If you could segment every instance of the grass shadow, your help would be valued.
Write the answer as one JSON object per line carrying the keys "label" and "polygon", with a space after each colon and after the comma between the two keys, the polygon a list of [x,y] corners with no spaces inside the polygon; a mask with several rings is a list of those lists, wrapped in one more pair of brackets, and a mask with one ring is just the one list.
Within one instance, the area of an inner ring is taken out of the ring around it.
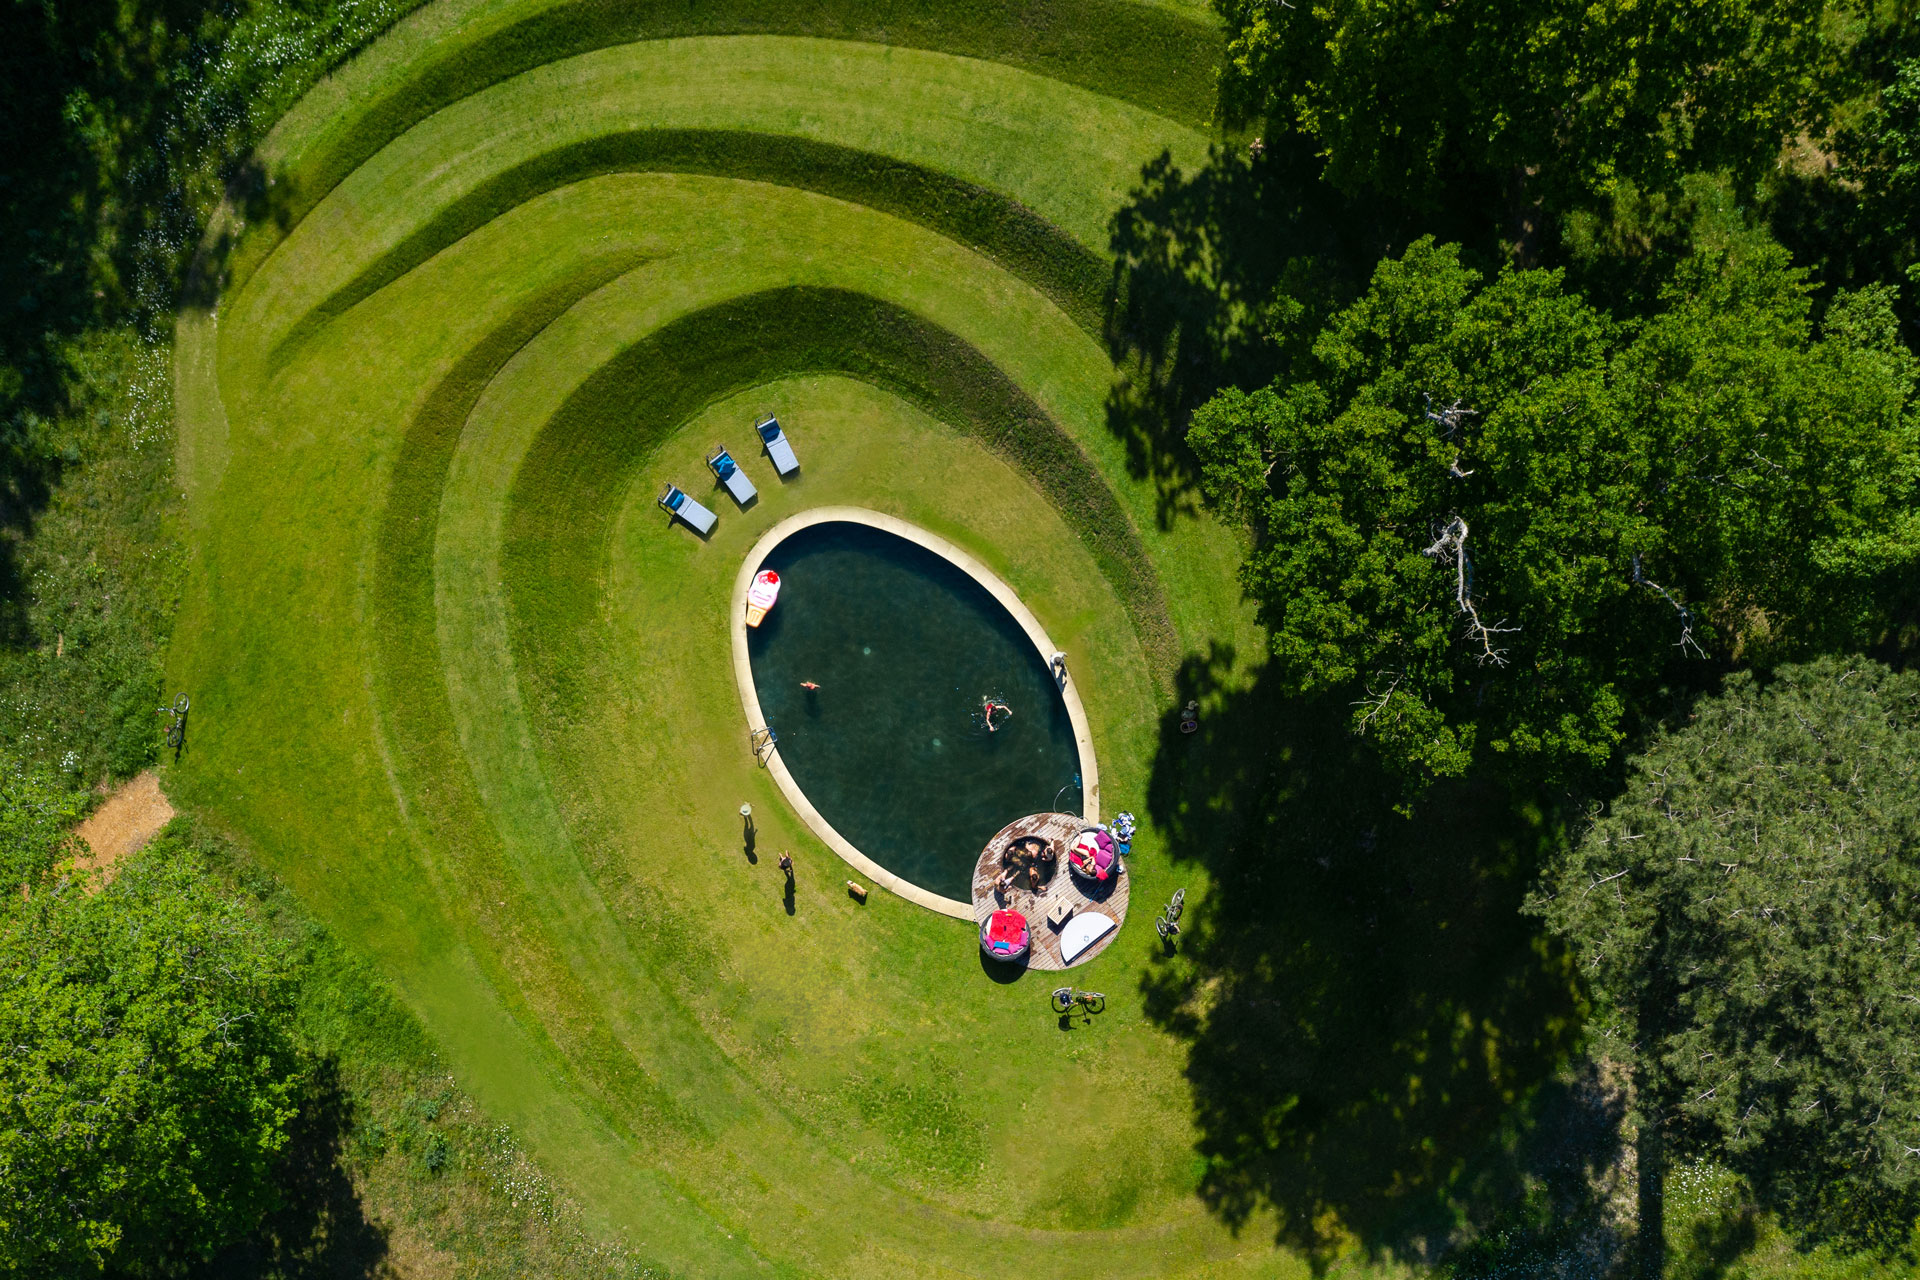
{"label": "grass shadow", "polygon": [[1754,1249],[1759,1239],[1759,1220],[1757,1211],[1751,1204],[1741,1203],[1691,1225],[1680,1251],[1681,1256],[1671,1272],[1680,1280],[1722,1280]]}
{"label": "grass shadow", "polygon": [[1025,956],[1017,962],[1010,962],[991,958],[976,947],[976,953],[982,972],[997,985],[1010,985],[1019,981],[1028,971],[1029,967]]}
{"label": "grass shadow", "polygon": [[1175,862],[1204,866],[1212,887],[1186,910],[1178,953],[1158,957],[1142,984],[1149,1018],[1188,1043],[1187,1073],[1205,1168],[1198,1194],[1233,1227],[1271,1211],[1280,1243],[1304,1251],[1319,1267],[1355,1244],[1369,1255],[1424,1263],[1454,1249],[1523,1201],[1538,1179],[1538,1112],[1576,1041],[1581,1013],[1569,965],[1518,910],[1549,826],[1496,789],[1475,783],[1437,787],[1413,805],[1348,731],[1346,705],[1283,698],[1258,678],[1245,688],[1224,685],[1235,654],[1218,649],[1189,657],[1178,672],[1176,705],[1198,698],[1203,708],[1199,732],[1182,735],[1177,711],[1165,714],[1147,803]]}
{"label": "grass shadow", "polygon": [[1104,337],[1110,355],[1125,374],[1110,392],[1106,408],[1108,429],[1125,443],[1130,474],[1155,482],[1158,520],[1163,528],[1197,508],[1197,467],[1184,439],[1192,411],[1224,385],[1257,386],[1277,376],[1335,302],[1345,299],[1395,237],[1372,208],[1358,209],[1317,181],[1318,161],[1296,144],[1282,143],[1254,152],[1216,146],[1199,170],[1184,173],[1165,153],[1142,168],[1140,183],[1111,221],[1112,282],[1108,291]]}
{"label": "grass shadow", "polygon": [[1122,373],[1106,401],[1107,428],[1125,444],[1130,474],[1155,483],[1157,520],[1163,528],[1198,508],[1198,473],[1184,436],[1193,411],[1226,384],[1249,389],[1270,382],[1307,353],[1326,319],[1363,290],[1377,262],[1425,232],[1463,244],[1468,260],[1490,269],[1501,257],[1484,183],[1461,178],[1446,185],[1450,195],[1444,207],[1419,207],[1374,196],[1348,196],[1321,180],[1323,161],[1304,138],[1281,135],[1252,147],[1214,146],[1206,163],[1188,174],[1165,153],[1143,167],[1139,183],[1110,223],[1111,278],[1102,333],[1110,355]]}
{"label": "grass shadow", "polygon": [[344,1165],[344,1146],[352,1127],[352,1104],[333,1061],[323,1059],[312,1072],[278,1172],[279,1203],[251,1234],[220,1252],[200,1274],[219,1280],[309,1280],[371,1277],[387,1274],[388,1243],[386,1230],[369,1218]]}

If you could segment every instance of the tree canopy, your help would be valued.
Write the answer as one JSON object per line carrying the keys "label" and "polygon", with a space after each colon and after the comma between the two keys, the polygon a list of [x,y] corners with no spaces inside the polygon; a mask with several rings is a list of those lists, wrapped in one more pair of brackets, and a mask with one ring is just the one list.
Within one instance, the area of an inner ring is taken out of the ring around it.
{"label": "tree canopy", "polygon": [[1920,285],[1920,57],[1895,63],[1872,108],[1840,136],[1838,148],[1844,190],[1855,194],[1859,212],[1844,227],[1852,242],[1851,253],[1861,259],[1854,271],[1873,270]]}
{"label": "tree canopy", "polygon": [[1296,375],[1254,392],[1225,391],[1195,413],[1189,432],[1209,500],[1250,519],[1257,538],[1242,575],[1269,631],[1276,676],[1294,693],[1349,692],[1355,729],[1373,739],[1388,762],[1413,779],[1462,774],[1478,764],[1559,780],[1607,762],[1643,701],[1685,665],[1706,658],[1785,658],[1868,641],[1883,627],[1882,584],[1920,559],[1920,439],[1914,409],[1915,360],[1899,343],[1888,290],[1874,287],[1838,299],[1815,332],[1806,284],[1775,249],[1686,261],[1647,322],[1619,324],[1567,291],[1558,272],[1506,270],[1485,284],[1450,248],[1424,240],[1377,268],[1369,291],[1328,323]]}
{"label": "tree canopy", "polygon": [[1229,113],[1297,128],[1314,140],[1326,159],[1327,177],[1343,189],[1433,199],[1447,181],[1477,173],[1508,181],[1524,177],[1550,197],[1609,192],[1620,181],[1663,187],[1689,171],[1727,169],[1755,178],[1775,159],[1784,138],[1823,125],[1839,90],[1844,22],[1824,0],[1720,0],[1684,5],[1494,0],[1216,0],[1230,34],[1222,94]]}
{"label": "tree canopy", "polygon": [[210,890],[181,839],[166,837],[128,862],[106,889],[89,894],[78,877],[42,878],[29,897],[0,906],[0,1271],[73,1276],[105,1266],[135,1274],[203,1257],[256,1220],[272,1197],[271,1173],[294,1111],[300,1068],[286,1027],[291,995],[284,955],[239,907]]}
{"label": "tree canopy", "polygon": [[1532,906],[1567,939],[1619,1047],[1634,1061],[1643,1122],[1667,1127],[1685,1146],[1728,1160],[1790,1220],[1816,1231],[1867,1233],[1884,1224],[1901,1244],[1920,1209],[1920,677],[1859,659],[1824,658],[1762,679],[1740,673],[1683,728],[1660,737],[1634,765],[1628,787],[1550,876]]}

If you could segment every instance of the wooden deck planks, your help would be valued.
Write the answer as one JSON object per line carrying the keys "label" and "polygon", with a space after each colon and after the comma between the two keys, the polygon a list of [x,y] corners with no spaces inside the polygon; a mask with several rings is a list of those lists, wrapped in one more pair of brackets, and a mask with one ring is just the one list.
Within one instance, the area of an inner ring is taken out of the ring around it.
{"label": "wooden deck planks", "polygon": [[992,888],[1002,871],[1001,854],[1010,842],[1031,835],[1049,840],[1059,861],[1053,879],[1036,894],[1022,887],[1011,890],[1004,905],[1027,916],[1033,941],[1025,964],[1032,969],[1055,972],[1069,967],[1061,958],[1058,932],[1046,922],[1047,913],[1058,901],[1068,901],[1078,913],[1090,910],[1110,916],[1117,926],[1073,961],[1076,967],[1100,955],[1118,935],[1126,917],[1131,874],[1118,874],[1093,894],[1067,869],[1065,850],[1075,835],[1090,824],[1080,816],[1064,813],[1042,813],[1023,818],[1000,830],[982,851],[971,882],[975,923],[982,926],[994,910],[1002,907]]}

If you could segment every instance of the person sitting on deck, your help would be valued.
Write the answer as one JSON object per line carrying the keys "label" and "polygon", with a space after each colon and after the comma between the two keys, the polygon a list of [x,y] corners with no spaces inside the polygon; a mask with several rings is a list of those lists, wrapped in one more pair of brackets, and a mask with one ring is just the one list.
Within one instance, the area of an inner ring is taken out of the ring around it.
{"label": "person sitting on deck", "polygon": [[1081,832],[1068,849],[1069,864],[1076,873],[1101,882],[1105,882],[1118,866],[1116,845],[1109,833],[1101,828],[1090,828]]}

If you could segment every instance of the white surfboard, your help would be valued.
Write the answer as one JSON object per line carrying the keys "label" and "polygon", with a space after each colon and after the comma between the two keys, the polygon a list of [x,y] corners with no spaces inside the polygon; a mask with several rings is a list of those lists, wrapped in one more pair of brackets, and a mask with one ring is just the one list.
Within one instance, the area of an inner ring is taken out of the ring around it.
{"label": "white surfboard", "polygon": [[1061,934],[1061,951],[1063,962],[1071,964],[1089,947],[1116,927],[1116,922],[1108,916],[1096,912],[1084,911],[1075,915],[1067,924]]}

